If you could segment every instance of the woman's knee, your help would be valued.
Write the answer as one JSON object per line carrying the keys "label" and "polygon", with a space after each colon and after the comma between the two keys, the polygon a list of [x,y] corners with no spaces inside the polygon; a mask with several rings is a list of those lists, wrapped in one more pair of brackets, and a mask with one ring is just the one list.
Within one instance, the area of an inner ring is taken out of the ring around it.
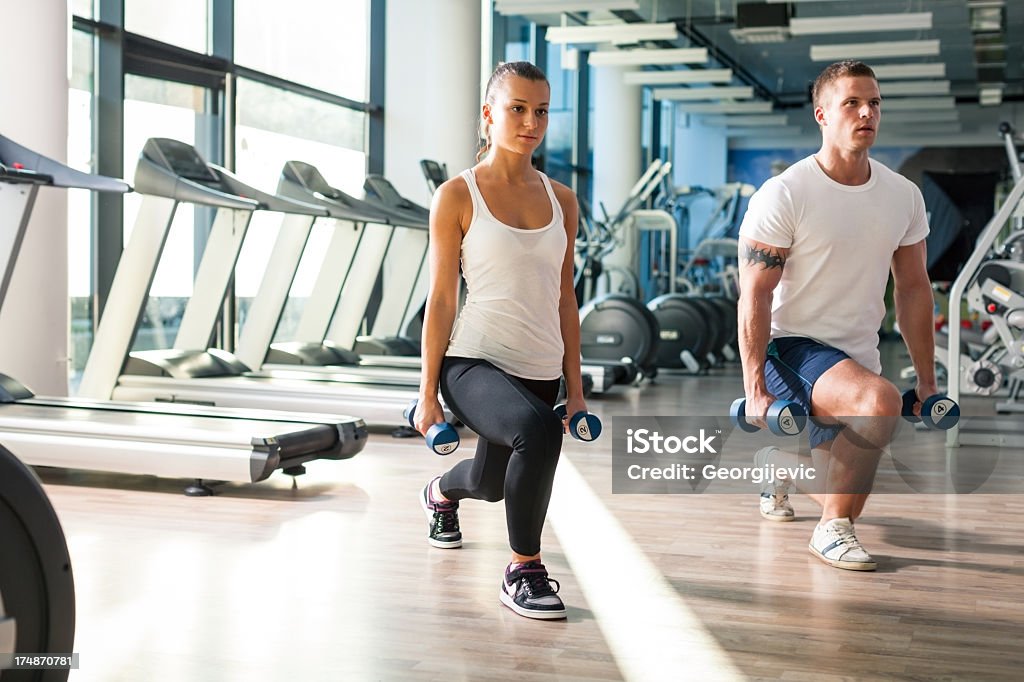
{"label": "woman's knee", "polygon": [[487,502],[494,503],[502,501],[504,498],[504,485],[500,487],[494,486],[485,486],[480,488],[477,492],[478,499]]}
{"label": "woman's knee", "polygon": [[563,423],[553,411],[546,411],[535,415],[524,421],[517,437],[516,450],[522,454],[542,453],[546,456],[552,453],[556,456],[560,451],[563,433]]}

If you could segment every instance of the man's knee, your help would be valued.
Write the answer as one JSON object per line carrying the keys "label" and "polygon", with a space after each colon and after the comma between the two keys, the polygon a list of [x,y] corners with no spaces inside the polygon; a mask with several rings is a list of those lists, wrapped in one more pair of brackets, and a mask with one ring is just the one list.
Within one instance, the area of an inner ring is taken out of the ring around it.
{"label": "man's knee", "polygon": [[902,408],[902,399],[896,387],[886,380],[880,378],[862,387],[858,392],[853,411],[850,416],[869,417],[896,417],[900,415]]}

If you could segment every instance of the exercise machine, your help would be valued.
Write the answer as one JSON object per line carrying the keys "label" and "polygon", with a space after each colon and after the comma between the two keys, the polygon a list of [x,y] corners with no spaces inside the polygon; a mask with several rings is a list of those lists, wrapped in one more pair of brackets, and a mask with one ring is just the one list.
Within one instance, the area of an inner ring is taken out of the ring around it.
{"label": "exercise machine", "polygon": [[[152,138],[145,144],[136,170],[135,187],[144,197],[137,222],[120,262],[81,382],[80,394],[97,399],[129,400],[339,414],[360,414],[369,424],[402,426],[401,409],[416,394],[411,391],[340,383],[339,376],[313,373],[283,377],[256,374],[233,354],[209,346],[253,211],[263,206],[276,207],[279,199],[241,182],[227,171],[208,166],[191,145],[164,138]],[[215,218],[195,276],[194,292],[184,311],[173,349],[130,351],[175,211],[185,202],[215,207]]]}
{"label": "exercise machine", "polygon": [[[366,205],[356,208],[343,202],[312,165],[293,161],[285,163],[278,187],[279,196],[290,197],[300,206],[310,206],[331,220],[330,238],[314,288],[305,304],[295,340],[272,342],[285,310],[289,291],[297,273],[316,215],[288,215],[282,225],[273,248],[274,256],[269,263],[240,334],[236,355],[246,366],[254,368],[253,375],[282,378],[307,378],[314,373],[327,381],[418,389],[420,377],[417,364],[395,368],[363,365],[359,355],[347,347],[325,338],[332,323],[346,328],[353,339],[358,328],[358,316],[345,314],[349,309],[365,309],[380,269],[380,255],[384,252],[394,230],[387,217]],[[365,254],[379,254],[374,267],[374,257]]]}
{"label": "exercise machine", "polygon": [[[347,459],[361,451],[366,441],[365,423],[357,417],[317,414],[295,415],[217,410],[197,405],[159,405],[39,396],[11,377],[0,374],[0,429],[5,445],[23,461],[33,465],[196,479],[196,484],[185,490],[190,494],[209,494],[201,480],[253,482],[263,480],[279,469],[291,474],[301,474],[303,463],[316,459]],[[125,193],[131,189],[124,181],[82,173],[0,136],[0,301],[2,305],[40,187],[81,188],[105,192]]]}
{"label": "exercise machine", "polygon": [[[961,351],[961,304],[966,295],[970,308],[983,312],[991,321],[998,334],[992,353],[982,357],[995,366],[1004,367],[1010,381],[1024,381],[1024,263],[995,256],[1001,252],[1000,239],[1003,245],[1016,238],[1015,231],[1006,238],[1006,225],[1024,217],[1024,178],[1018,178],[1002,205],[979,236],[974,251],[953,283],[949,292],[947,367],[949,398],[956,402],[960,400],[962,378],[978,369],[972,365],[965,366],[965,358]],[[1018,417],[999,419],[966,418],[947,432],[947,445],[978,445],[1024,447],[1024,425]]]}
{"label": "exercise machine", "polygon": [[3,670],[5,654],[73,654],[76,609],[73,574],[65,537],[57,516],[36,475],[4,447],[0,446],[0,537],[4,551],[0,563],[0,682],[65,682],[68,678],[69,670]]}

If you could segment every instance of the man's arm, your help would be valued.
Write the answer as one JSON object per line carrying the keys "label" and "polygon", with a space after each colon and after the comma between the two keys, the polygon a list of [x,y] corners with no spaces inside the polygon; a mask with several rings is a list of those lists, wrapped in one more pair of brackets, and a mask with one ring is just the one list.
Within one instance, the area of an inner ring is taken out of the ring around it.
{"label": "man's arm", "polygon": [[899,247],[894,253],[891,267],[894,279],[894,299],[896,310],[896,318],[902,335],[907,345],[918,380],[917,386],[918,397],[922,400],[938,392],[936,384],[934,350],[934,299],[926,264],[926,244],[924,240],[913,244]]}
{"label": "man's arm", "polygon": [[774,397],[767,390],[764,373],[766,350],[770,337],[773,291],[781,280],[783,269],[789,250],[741,237],[739,249],[740,262],[739,273],[741,295],[738,304],[739,345],[747,404],[745,411],[749,417],[756,420],[764,416]]}

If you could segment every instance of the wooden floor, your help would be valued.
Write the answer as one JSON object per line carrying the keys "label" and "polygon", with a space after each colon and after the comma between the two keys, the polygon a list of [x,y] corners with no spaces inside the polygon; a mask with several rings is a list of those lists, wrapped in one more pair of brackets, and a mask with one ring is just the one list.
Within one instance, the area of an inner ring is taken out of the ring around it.
{"label": "wooden floor", "polygon": [[[809,555],[805,547],[819,512],[807,497],[796,496],[797,522],[782,524],[761,521],[752,495],[611,495],[611,437],[589,445],[567,441],[544,539],[544,559],[569,609],[566,622],[539,622],[520,618],[497,602],[499,576],[508,558],[502,505],[466,502],[461,509],[465,546],[458,550],[431,549],[425,541],[425,520],[415,497],[425,482],[451,460],[437,459],[421,443],[375,434],[364,452],[348,462],[314,462],[296,483],[280,474],[258,485],[223,485],[212,499],[181,496],[182,481],[49,470],[40,472],[67,533],[77,588],[77,650],[82,664],[70,680],[113,682],[389,680],[645,680],[1022,679],[1024,625],[1024,495],[878,495],[857,527],[860,539],[880,562],[877,573],[856,573],[829,568]],[[736,367],[705,377],[663,377],[654,385],[617,391],[590,405],[607,423],[612,415],[724,414],[741,385]]]}

